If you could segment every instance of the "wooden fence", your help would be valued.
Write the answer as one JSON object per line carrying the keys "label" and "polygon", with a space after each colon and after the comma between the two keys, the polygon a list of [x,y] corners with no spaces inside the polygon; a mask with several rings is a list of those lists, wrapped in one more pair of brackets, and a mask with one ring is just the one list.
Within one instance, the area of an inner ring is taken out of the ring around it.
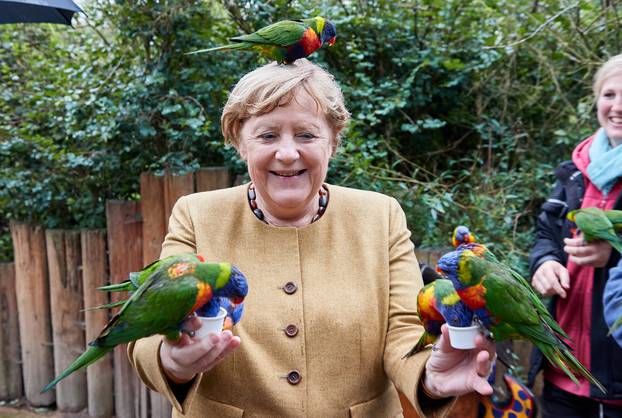
{"label": "wooden fence", "polygon": [[[86,311],[82,309],[118,300],[125,295],[112,294],[112,301],[106,292],[96,291],[97,287],[125,280],[130,272],[139,270],[145,265],[158,258],[173,204],[181,196],[195,192],[230,187],[232,180],[228,171],[221,167],[211,167],[184,176],[143,174],[140,179],[140,201],[107,201],[106,206],[106,230],[44,230],[38,226],[14,222],[10,225],[15,255],[14,263],[0,263],[0,354],[0,402],[24,398],[29,405],[36,407],[56,407],[60,412],[72,413],[80,411],[92,418],[167,418],[171,416],[171,407],[166,399],[142,385],[127,360],[125,346],[116,347],[113,355],[108,355],[86,369],[73,373],[52,391],[42,394],[41,389],[72,362],[99,333],[110,318],[108,310]],[[460,399],[452,415],[456,417],[476,416],[477,396],[468,396]],[[444,250],[416,250],[419,261],[434,266]],[[414,418],[417,414],[403,397],[405,418]]]}
{"label": "wooden fence", "polygon": [[[117,347],[114,352],[86,369],[73,373],[52,391],[41,395],[40,390],[85,350],[86,342],[93,340],[108,321],[110,313],[105,310],[83,312],[84,308],[109,302],[107,293],[94,290],[100,286],[125,280],[130,272],[137,271],[158,257],[173,204],[181,196],[195,192],[228,187],[233,183],[227,169],[220,167],[210,167],[182,176],[169,175],[157,176],[145,172],[141,177],[141,201],[107,201],[106,206],[106,230],[45,230],[38,226],[15,222],[10,225],[15,255],[14,263],[0,263],[0,320],[3,326],[0,330],[0,402],[24,398],[29,405],[36,407],[56,407],[59,411],[70,413],[86,410],[89,417],[146,418],[171,417],[171,406],[158,394],[152,393],[139,382],[126,357],[126,347]],[[125,295],[113,295],[113,301]]]}

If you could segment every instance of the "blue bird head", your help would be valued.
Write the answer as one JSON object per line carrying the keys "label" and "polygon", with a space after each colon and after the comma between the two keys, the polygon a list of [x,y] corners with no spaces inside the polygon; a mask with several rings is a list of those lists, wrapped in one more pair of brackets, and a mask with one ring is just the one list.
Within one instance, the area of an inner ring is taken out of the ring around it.
{"label": "blue bird head", "polygon": [[330,46],[331,46],[335,43],[336,37],[336,27],[331,21],[327,20],[325,20],[324,28],[323,29],[321,33],[321,39],[322,43],[326,43]]}
{"label": "blue bird head", "polygon": [[458,225],[454,230],[452,236],[452,246],[457,247],[460,245],[469,244],[475,242],[475,237],[470,231],[468,227],[462,225]]}
{"label": "blue bird head", "polygon": [[248,292],[248,285],[247,280],[243,273],[235,266],[231,266],[231,274],[227,284],[214,292],[214,297],[225,297],[231,300],[232,303],[236,305],[242,303]]}
{"label": "blue bird head", "polygon": [[447,278],[452,281],[453,285],[458,289],[460,285],[460,281],[458,277],[458,272],[461,250],[456,250],[445,254],[440,258],[437,264],[437,271]]}

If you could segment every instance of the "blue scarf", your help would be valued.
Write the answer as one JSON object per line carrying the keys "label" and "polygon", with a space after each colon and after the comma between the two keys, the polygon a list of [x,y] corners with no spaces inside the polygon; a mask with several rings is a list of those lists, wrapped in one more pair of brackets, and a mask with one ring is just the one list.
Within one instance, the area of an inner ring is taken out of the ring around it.
{"label": "blue scarf", "polygon": [[622,175],[622,145],[617,146],[613,149],[604,129],[600,128],[597,132],[590,146],[589,153],[590,162],[587,168],[587,173],[590,180],[603,194],[605,198]]}

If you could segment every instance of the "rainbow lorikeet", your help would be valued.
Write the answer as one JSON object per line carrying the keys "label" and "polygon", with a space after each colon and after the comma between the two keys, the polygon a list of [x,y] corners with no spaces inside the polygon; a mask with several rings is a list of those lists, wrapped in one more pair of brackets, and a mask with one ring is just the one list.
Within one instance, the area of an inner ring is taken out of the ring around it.
{"label": "rainbow lorikeet", "polygon": [[613,211],[608,217],[605,211],[595,207],[590,207],[572,211],[567,214],[567,218],[576,224],[579,229],[583,234],[585,241],[590,242],[596,240],[605,240],[615,249],[622,254],[622,239],[616,233],[611,217],[615,220],[619,217],[618,211]]}
{"label": "rainbow lorikeet", "polygon": [[516,274],[498,262],[492,262],[484,256],[475,254],[468,246],[460,246],[456,250],[442,256],[438,263],[438,269],[452,282],[457,293],[466,306],[474,312],[474,321],[490,332],[497,342],[507,339],[526,339],[533,343],[551,363],[563,370],[578,385],[578,381],[573,373],[583,376],[606,394],[604,387],[572,354],[569,346],[562,338],[569,339],[567,335],[552,317],[531,287],[522,284],[527,280],[517,281]]}
{"label": "rainbow lorikeet", "polygon": [[417,313],[423,324],[424,328],[424,332],[416,344],[404,357],[409,357],[422,350],[429,344],[433,344],[441,334],[441,325],[446,322],[450,325],[458,327],[466,327],[472,324],[473,313],[465,305],[457,294],[451,281],[446,279],[438,279],[423,287],[420,291],[417,297]]}
{"label": "rainbow lorikeet", "polygon": [[288,20],[280,21],[260,29],[253,33],[230,38],[231,44],[191,52],[191,54],[221,50],[248,50],[257,52],[277,62],[286,64],[294,62],[296,59],[305,58],[321,47],[325,43],[332,47],[336,38],[336,28],[334,24],[320,16],[312,18],[299,20]]}
{"label": "rainbow lorikeet", "polygon": [[475,237],[470,231],[468,227],[462,225],[458,225],[453,231],[452,236],[452,245],[457,248],[459,245],[472,243],[476,241]]}
{"label": "rainbow lorikeet", "polygon": [[111,319],[96,339],[89,343],[91,347],[82,354],[57,377],[42,389],[42,393],[50,390],[61,380],[80,368],[90,365],[114,349],[117,345],[133,341],[156,334],[162,334],[171,339],[178,339],[181,334],[184,320],[194,313],[218,304],[215,298],[226,297],[234,304],[240,304],[248,293],[248,287],[246,279],[240,271],[229,263],[209,263],[199,261],[197,256],[184,255],[168,257],[146,267],[150,274],[143,280],[117,313]]}
{"label": "rainbow lorikeet", "polygon": [[[111,292],[126,291],[133,292],[156,270],[169,267],[172,263],[187,262],[198,262],[205,263],[204,257],[200,255],[191,253],[186,253],[157,260],[143,268],[140,272],[131,272],[128,279],[120,283],[100,287],[97,289]],[[208,317],[218,315],[219,307],[223,307],[228,313],[228,317],[232,320],[234,325],[238,322],[241,317],[243,310],[243,305],[240,303],[234,303],[224,295],[220,297],[214,297],[211,302],[196,311],[196,315]],[[127,301],[125,300],[115,302],[99,306],[88,308],[85,310],[94,310],[108,308],[122,305]],[[246,280],[236,267],[232,266],[233,280]],[[216,293],[222,295],[223,290]]]}

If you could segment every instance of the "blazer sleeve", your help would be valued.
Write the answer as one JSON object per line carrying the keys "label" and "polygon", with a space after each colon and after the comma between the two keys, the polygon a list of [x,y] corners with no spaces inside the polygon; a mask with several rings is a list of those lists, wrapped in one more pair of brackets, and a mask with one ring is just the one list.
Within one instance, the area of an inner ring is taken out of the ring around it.
{"label": "blazer sleeve", "polygon": [[[622,257],[617,266],[609,270],[609,277],[606,284],[603,296],[604,316],[607,325],[610,329],[615,322],[615,321],[621,317],[622,317]],[[612,331],[612,335],[616,342],[622,347],[622,326],[618,326],[617,329]]]}
{"label": "blazer sleeve", "polygon": [[404,359],[404,355],[409,351],[423,333],[423,328],[416,312],[416,301],[417,295],[423,284],[421,275],[414,251],[414,246],[410,238],[411,234],[407,227],[406,218],[404,213],[396,200],[392,198],[390,210],[389,253],[389,272],[390,276],[388,329],[385,343],[384,360],[385,371],[400,392],[406,396],[421,417],[436,417],[444,416],[449,410],[455,398],[449,398],[443,401],[433,401],[420,395],[419,384],[428,358],[430,354],[428,350],[418,353],[411,357]]}
{"label": "blazer sleeve", "polygon": [[[198,388],[202,375],[196,377],[183,398],[179,397],[180,393],[166,377],[162,368],[159,352],[163,336],[155,335],[150,337],[138,340],[129,344],[127,352],[130,362],[145,385],[151,389],[165,396],[176,410],[182,414],[186,413]],[[187,197],[181,197],[174,206],[169,221],[169,229],[162,247],[160,258],[183,253],[196,252],[194,228],[192,222]]]}

